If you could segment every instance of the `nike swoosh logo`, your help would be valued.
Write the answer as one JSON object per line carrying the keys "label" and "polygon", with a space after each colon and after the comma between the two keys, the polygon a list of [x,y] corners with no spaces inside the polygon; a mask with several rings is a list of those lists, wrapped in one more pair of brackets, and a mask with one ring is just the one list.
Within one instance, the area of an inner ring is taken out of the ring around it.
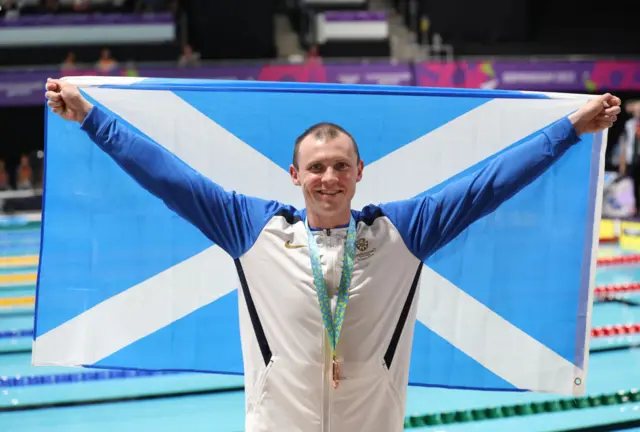
{"label": "nike swoosh logo", "polygon": [[290,249],[296,249],[305,247],[307,245],[295,245],[291,244],[291,241],[287,241],[285,244],[285,248]]}

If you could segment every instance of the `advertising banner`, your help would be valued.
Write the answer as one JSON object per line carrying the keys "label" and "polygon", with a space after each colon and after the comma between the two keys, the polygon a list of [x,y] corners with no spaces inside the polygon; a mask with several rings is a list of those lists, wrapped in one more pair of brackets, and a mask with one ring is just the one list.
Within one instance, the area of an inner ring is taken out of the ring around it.
{"label": "advertising banner", "polygon": [[388,63],[324,65],[320,63],[309,63],[307,64],[296,64],[224,66],[189,68],[167,67],[145,68],[121,68],[107,73],[91,69],[67,71],[56,69],[49,70],[0,72],[0,106],[17,106],[36,105],[44,103],[44,86],[48,77],[83,75],[118,76],[135,76],[173,78],[193,78],[235,80],[250,80],[296,82],[397,85],[414,86],[412,67],[409,63],[392,64]]}
{"label": "advertising banner", "polygon": [[617,62],[613,61],[539,62],[427,62],[414,64],[382,62],[372,63],[324,63],[311,61],[306,63],[226,66],[222,65],[182,68],[169,66],[161,67],[119,68],[107,73],[91,69],[64,71],[57,69],[30,71],[0,71],[0,106],[14,106],[37,105],[44,102],[44,87],[47,77],[78,75],[132,76],[174,78],[190,78],[322,83],[371,84],[409,86],[494,89],[585,93],[613,91],[631,91],[640,90],[640,61]]}
{"label": "advertising banner", "polygon": [[640,61],[562,61],[520,62],[485,61],[479,62],[421,63],[415,66],[416,80],[418,86],[438,87],[475,88],[513,90],[579,92],[599,92],[621,90],[627,91],[640,89]]}

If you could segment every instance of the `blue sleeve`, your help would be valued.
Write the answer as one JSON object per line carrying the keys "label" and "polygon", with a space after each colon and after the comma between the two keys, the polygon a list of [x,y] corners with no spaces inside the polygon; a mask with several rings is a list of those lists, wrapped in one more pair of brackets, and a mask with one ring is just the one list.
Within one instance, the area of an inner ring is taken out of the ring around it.
{"label": "blue sleeve", "polygon": [[579,137],[567,117],[544,129],[541,133],[524,143],[499,155],[481,169],[448,185],[435,194],[380,205],[381,210],[391,221],[400,233],[411,252],[423,261],[456,237],[472,223],[495,210],[503,203],[536,179],[566,152],[568,148],[579,141]]}
{"label": "blue sleeve", "polygon": [[81,125],[81,129],[129,175],[146,190],[164,202],[166,206],[192,224],[233,258],[237,258],[244,254],[253,244],[270,217],[280,209],[280,203],[245,196],[232,191],[227,191],[189,166],[177,157],[158,144],[135,132],[112,116],[94,106]]}

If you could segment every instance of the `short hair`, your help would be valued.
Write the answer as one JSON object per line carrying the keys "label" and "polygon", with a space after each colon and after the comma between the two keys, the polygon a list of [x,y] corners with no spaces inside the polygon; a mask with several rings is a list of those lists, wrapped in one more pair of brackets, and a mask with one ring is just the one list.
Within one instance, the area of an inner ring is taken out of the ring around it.
{"label": "short hair", "polygon": [[296,139],[293,154],[293,166],[298,170],[298,153],[300,144],[307,136],[312,135],[317,139],[331,140],[337,138],[341,133],[349,137],[353,145],[357,157],[357,161],[360,162],[360,156],[358,146],[355,139],[347,130],[336,124],[328,122],[321,122],[310,127],[306,130]]}

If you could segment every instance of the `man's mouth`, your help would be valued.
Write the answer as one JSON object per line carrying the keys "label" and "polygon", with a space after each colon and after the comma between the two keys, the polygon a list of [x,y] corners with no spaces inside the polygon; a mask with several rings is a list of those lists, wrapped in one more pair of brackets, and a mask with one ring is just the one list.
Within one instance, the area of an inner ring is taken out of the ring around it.
{"label": "man's mouth", "polygon": [[317,193],[318,193],[325,196],[334,196],[340,193],[340,191],[317,191]]}

